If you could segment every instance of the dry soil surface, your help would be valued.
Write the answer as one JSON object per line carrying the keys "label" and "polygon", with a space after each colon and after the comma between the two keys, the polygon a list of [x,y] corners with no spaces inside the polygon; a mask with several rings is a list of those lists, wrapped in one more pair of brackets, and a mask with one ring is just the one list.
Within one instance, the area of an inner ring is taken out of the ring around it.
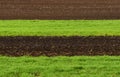
{"label": "dry soil surface", "polygon": [[120,0],[0,0],[0,19],[120,19]]}

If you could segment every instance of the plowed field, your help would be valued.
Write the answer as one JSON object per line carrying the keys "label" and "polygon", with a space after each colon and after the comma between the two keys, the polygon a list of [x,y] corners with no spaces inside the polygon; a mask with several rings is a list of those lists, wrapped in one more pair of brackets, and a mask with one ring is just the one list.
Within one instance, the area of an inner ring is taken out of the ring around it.
{"label": "plowed field", "polygon": [[34,37],[30,36],[28,37],[22,36],[24,37],[0,37],[0,53],[1,55],[16,56],[28,55],[31,56],[38,56],[43,55],[50,56],[65,55],[69,56],[80,55],[120,55],[120,37],[103,37],[97,36],[99,37]]}
{"label": "plowed field", "polygon": [[0,0],[0,19],[120,19],[120,0]]}

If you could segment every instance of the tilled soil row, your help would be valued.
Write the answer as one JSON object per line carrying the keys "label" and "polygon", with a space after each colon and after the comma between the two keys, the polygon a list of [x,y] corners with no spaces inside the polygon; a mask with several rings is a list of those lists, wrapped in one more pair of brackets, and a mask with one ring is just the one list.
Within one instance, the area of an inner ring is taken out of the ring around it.
{"label": "tilled soil row", "polygon": [[0,19],[120,19],[120,0],[0,0]]}
{"label": "tilled soil row", "polygon": [[120,37],[114,36],[116,37],[110,36],[105,36],[107,37],[102,36],[98,36],[96,37],[92,36],[86,37],[79,36],[69,37],[45,37],[29,36],[25,36],[19,37],[21,36],[15,37],[11,37],[7,36],[9,37],[0,37],[0,55],[11,56],[21,56],[25,55],[32,56],[38,56],[42,55],[49,56],[58,56],[62,55],[67,56],[86,55],[120,55]]}

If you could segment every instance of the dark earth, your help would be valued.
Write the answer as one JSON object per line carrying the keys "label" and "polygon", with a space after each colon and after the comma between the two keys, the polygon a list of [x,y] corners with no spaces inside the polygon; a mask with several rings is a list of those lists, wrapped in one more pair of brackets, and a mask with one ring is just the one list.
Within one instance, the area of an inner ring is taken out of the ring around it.
{"label": "dark earth", "polygon": [[38,37],[29,36],[25,36],[19,37],[21,36],[15,37],[10,37],[6,36],[8,37],[0,37],[0,55],[11,56],[21,56],[25,55],[32,56],[41,56],[39,55],[48,56],[58,56],[62,55],[65,56],[69,56],[86,55],[90,56],[99,55],[120,55],[120,36],[105,36],[107,37],[102,36],[98,36],[96,37],[92,36],[86,37],[82,36],[66,37],[42,37],[38,36]]}
{"label": "dark earth", "polygon": [[63,20],[68,19],[120,19],[120,0],[0,0],[0,19],[65,19]]}

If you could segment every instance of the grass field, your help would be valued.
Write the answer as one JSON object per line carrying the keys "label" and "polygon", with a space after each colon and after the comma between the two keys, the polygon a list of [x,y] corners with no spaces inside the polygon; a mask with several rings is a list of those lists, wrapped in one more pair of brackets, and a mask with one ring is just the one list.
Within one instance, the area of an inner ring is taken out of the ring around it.
{"label": "grass field", "polygon": [[59,21],[55,20],[0,20],[0,36],[106,36],[104,35],[111,36],[116,36],[120,35],[120,20],[57,20]]}
{"label": "grass field", "polygon": [[42,57],[44,56],[38,57],[6,57],[0,56],[0,77],[120,77],[120,57],[110,56],[92,56],[94,57],[88,56],[81,56],[67,57],[63,56],[55,57]]}

